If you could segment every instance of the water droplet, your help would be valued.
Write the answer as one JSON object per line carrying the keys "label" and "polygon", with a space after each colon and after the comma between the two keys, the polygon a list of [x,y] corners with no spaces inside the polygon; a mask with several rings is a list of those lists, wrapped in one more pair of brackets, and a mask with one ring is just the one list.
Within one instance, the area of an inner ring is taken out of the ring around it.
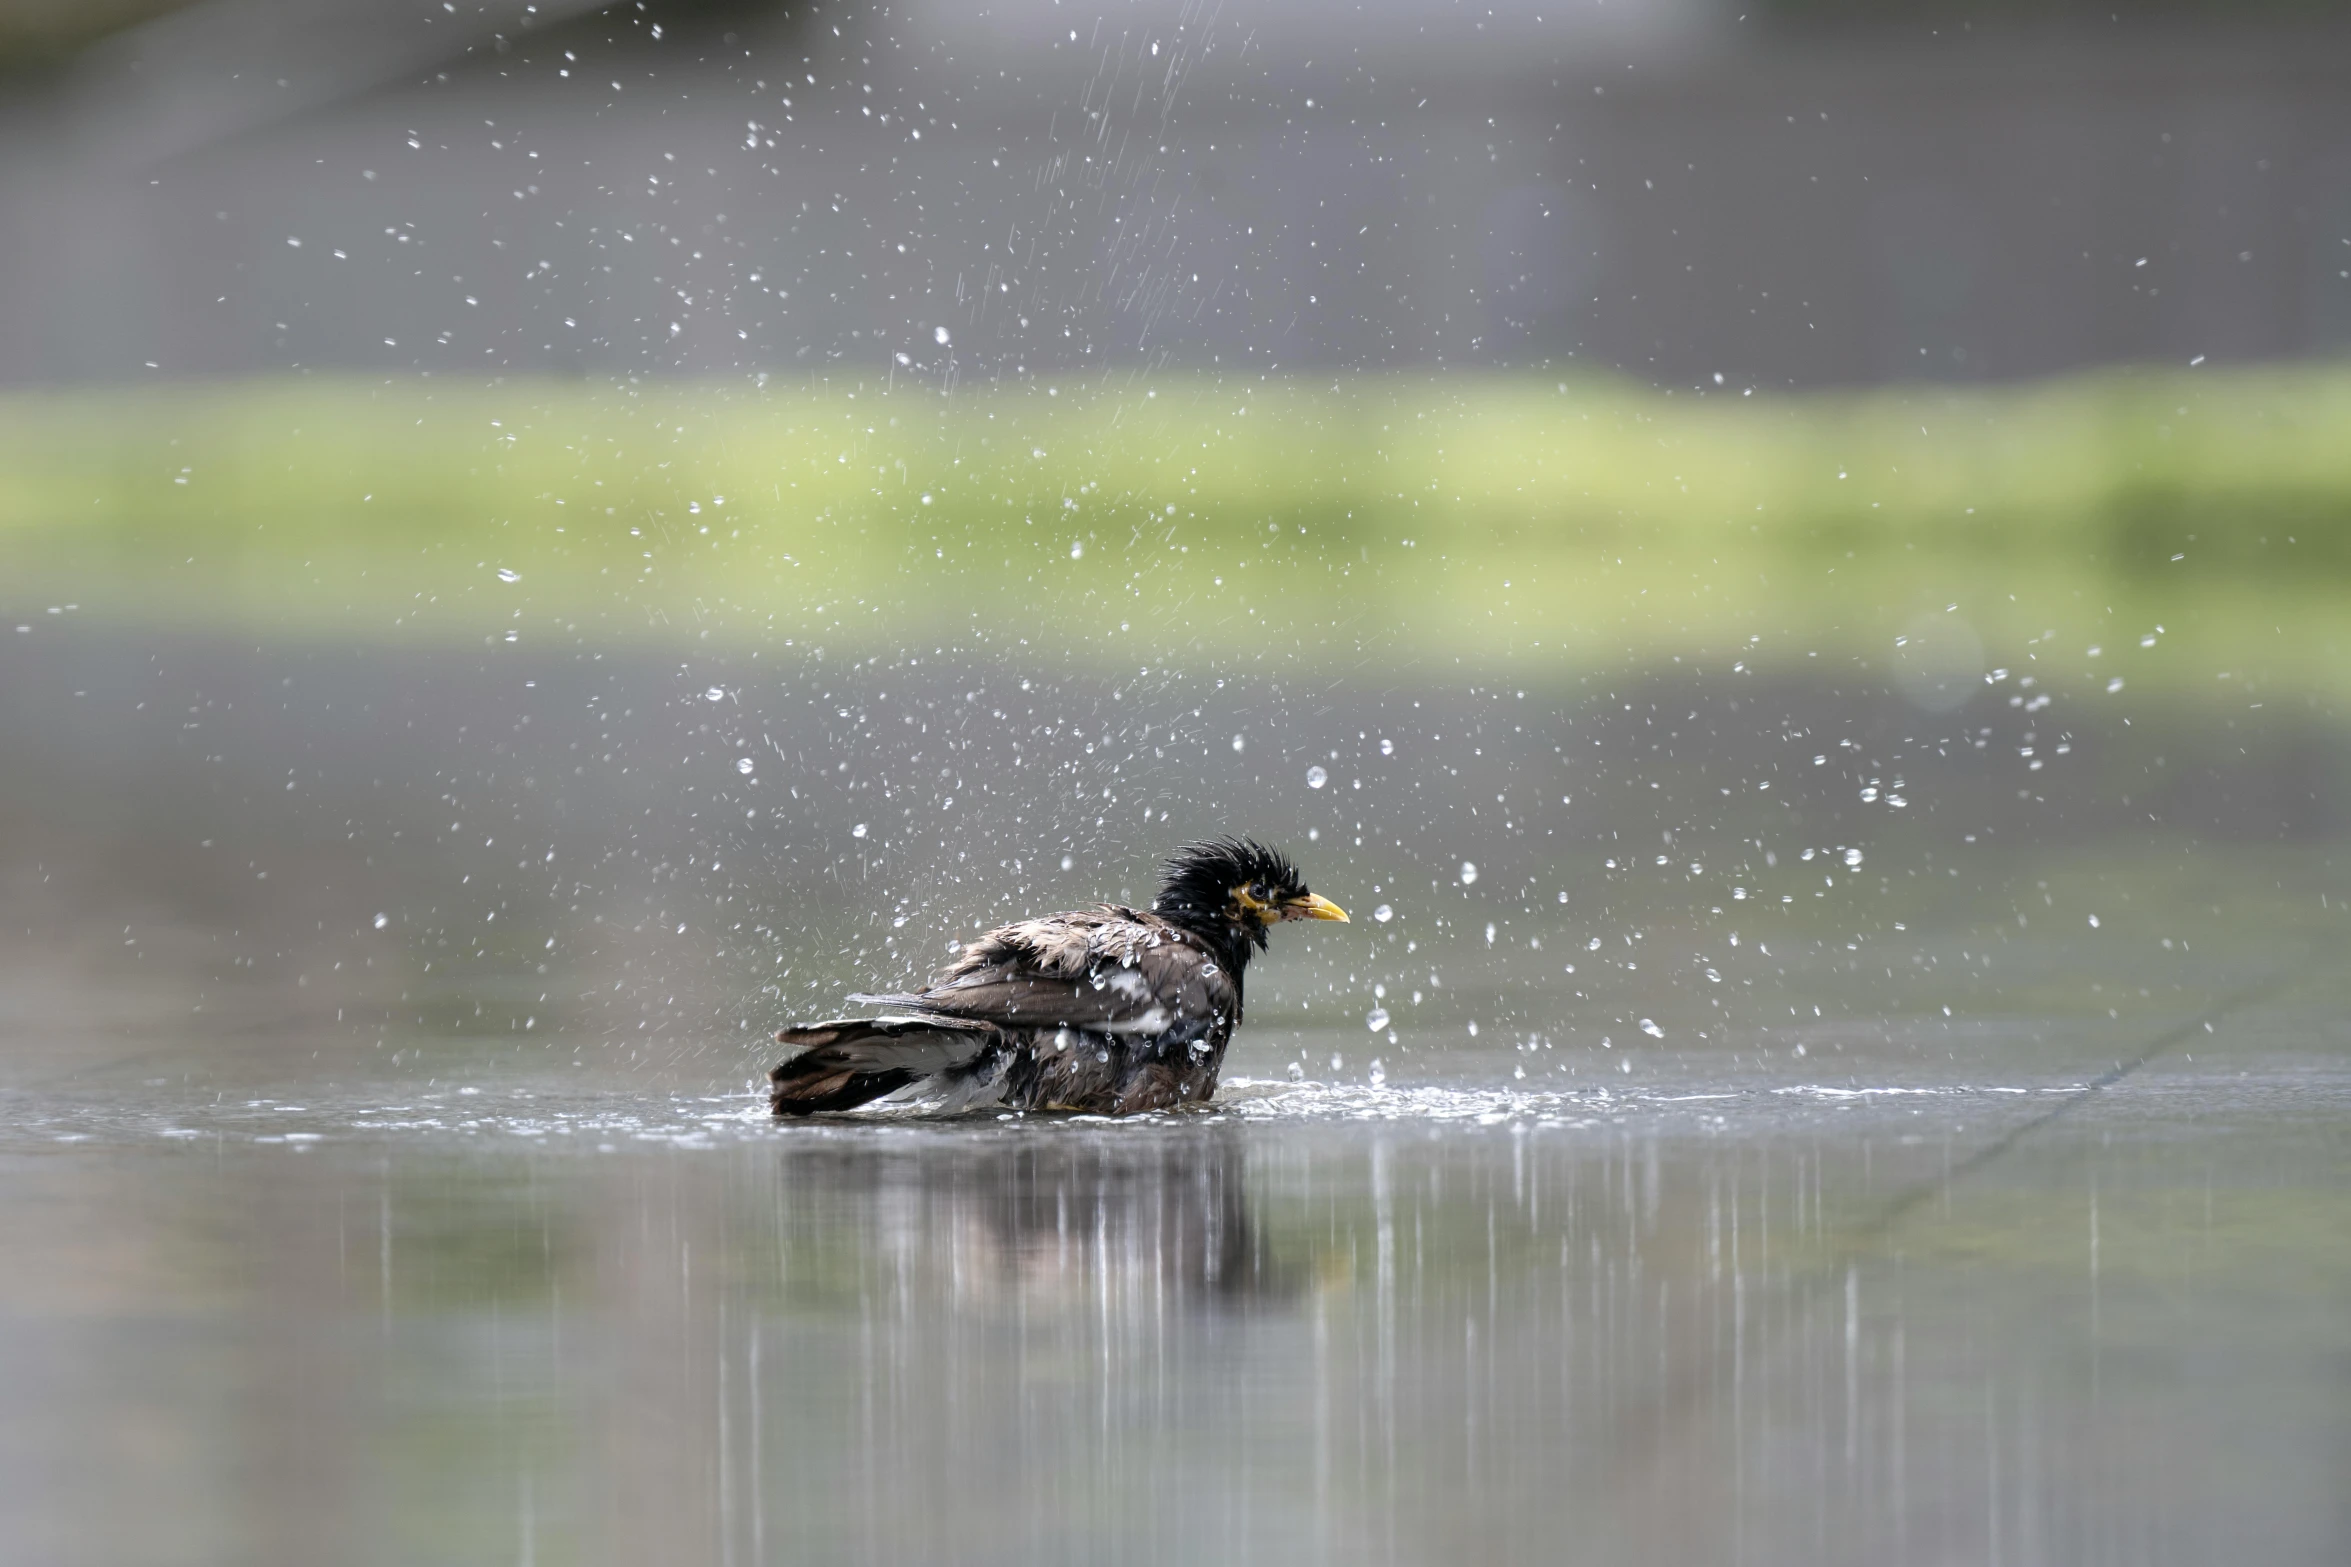
{"label": "water droplet", "polygon": [[863,823],[859,823],[852,826],[851,834],[853,838],[862,839],[868,835],[868,825]]}
{"label": "water droplet", "polygon": [[1082,558],[1084,551],[1083,541],[1073,541],[1070,547],[1070,558],[1075,559]]}
{"label": "water droplet", "polygon": [[715,685],[706,690],[704,694],[707,700],[713,702],[723,701],[725,694],[724,689]]}
{"label": "water droplet", "polygon": [[1072,856],[1068,855],[1063,855],[1060,860],[1060,869],[1066,872],[1073,868],[1074,861]]}
{"label": "water droplet", "polygon": [[1383,1007],[1374,1007],[1366,1016],[1366,1025],[1369,1030],[1375,1032],[1385,1028],[1390,1020],[1390,1014]]}
{"label": "water droplet", "polygon": [[1463,861],[1459,869],[1459,881],[1465,886],[1474,884],[1478,878],[1478,868],[1473,862]]}
{"label": "water droplet", "polygon": [[1379,750],[1382,755],[1392,755],[1394,751],[1394,744],[1392,739],[1384,738],[1380,741]]}
{"label": "water droplet", "polygon": [[1373,916],[1376,922],[1386,923],[1392,920],[1394,916],[1394,911],[1390,905],[1384,903],[1375,908]]}
{"label": "water droplet", "polygon": [[1245,736],[1236,733],[1232,740],[1232,748],[1235,753],[1242,753],[1245,749]]}
{"label": "water droplet", "polygon": [[2120,676],[2109,679],[2105,688],[2108,694],[2117,693],[2124,689],[2125,681]]}
{"label": "water droplet", "polygon": [[948,328],[942,325],[934,328],[934,341],[940,346],[947,346],[950,342],[950,333]]}
{"label": "water droplet", "polygon": [[1662,1039],[1664,1035],[1663,1031],[1652,1019],[1644,1018],[1638,1021],[1641,1032],[1651,1037]]}
{"label": "water droplet", "polygon": [[1306,773],[1306,782],[1311,789],[1321,789],[1327,784],[1328,776],[1326,769],[1319,765],[1312,765]]}
{"label": "water droplet", "polygon": [[1368,1066],[1368,1078],[1371,1085],[1376,1088],[1385,1085],[1387,1075],[1383,1060],[1375,1057]]}
{"label": "water droplet", "polygon": [[380,930],[386,928],[389,922],[388,914],[378,913],[373,918],[373,928]]}
{"label": "water droplet", "polygon": [[738,759],[735,764],[738,773],[747,776],[753,773],[756,765],[753,758],[747,756]]}
{"label": "water droplet", "polygon": [[497,571],[497,576],[502,582],[511,584],[520,581],[520,573],[510,568],[501,567]]}
{"label": "water droplet", "polygon": [[1846,849],[1844,856],[1844,862],[1848,868],[1858,868],[1863,862],[1863,852],[1857,847]]}

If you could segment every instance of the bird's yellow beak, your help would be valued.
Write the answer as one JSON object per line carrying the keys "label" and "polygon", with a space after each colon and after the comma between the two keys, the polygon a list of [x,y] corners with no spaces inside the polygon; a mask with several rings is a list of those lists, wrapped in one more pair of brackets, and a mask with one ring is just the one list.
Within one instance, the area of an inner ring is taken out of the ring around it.
{"label": "bird's yellow beak", "polygon": [[1287,919],[1313,919],[1350,923],[1348,915],[1340,906],[1318,895],[1308,894],[1302,898],[1291,900],[1282,904],[1282,918]]}

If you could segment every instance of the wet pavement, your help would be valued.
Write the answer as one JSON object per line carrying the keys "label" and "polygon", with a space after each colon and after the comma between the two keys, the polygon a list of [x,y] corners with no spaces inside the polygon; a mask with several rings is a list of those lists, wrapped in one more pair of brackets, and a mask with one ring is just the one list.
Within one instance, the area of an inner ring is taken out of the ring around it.
{"label": "wet pavement", "polygon": [[[2344,735],[2319,713],[2049,704],[1998,686],[1940,715],[1867,678],[1696,672],[1485,683],[1233,674],[1106,680],[949,652],[861,663],[614,651],[538,661],[45,632],[5,650],[0,771],[0,1556],[36,1562],[1113,1561],[2340,1562],[2351,1535],[2351,1017],[2342,970]],[[768,1121],[755,1092],[764,1028],[916,972],[987,917],[1143,891],[1150,856],[1184,835],[1230,826],[1278,836],[1358,923],[1278,936],[1217,1106],[1166,1118]]]}

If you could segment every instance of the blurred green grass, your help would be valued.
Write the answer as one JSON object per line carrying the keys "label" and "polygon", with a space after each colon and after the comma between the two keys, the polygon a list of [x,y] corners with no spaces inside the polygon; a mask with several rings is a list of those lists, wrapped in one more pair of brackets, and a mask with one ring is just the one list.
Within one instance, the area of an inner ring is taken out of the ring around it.
{"label": "blurred green grass", "polygon": [[0,403],[0,603],[18,624],[66,602],[104,619],[367,639],[808,638],[846,650],[974,642],[1135,661],[1286,662],[1355,669],[1510,665],[1531,674],[1673,660],[1886,664],[1904,626],[1956,606],[1997,662],[2033,661],[2048,685],[2130,678],[2183,689],[2339,692],[2351,685],[2351,367],[2112,373],[2023,387],[1782,396],[1662,394],[1603,379],[1389,376],[1253,381],[1164,378],[1029,382],[947,394],[922,386],[284,380],[14,396]]}

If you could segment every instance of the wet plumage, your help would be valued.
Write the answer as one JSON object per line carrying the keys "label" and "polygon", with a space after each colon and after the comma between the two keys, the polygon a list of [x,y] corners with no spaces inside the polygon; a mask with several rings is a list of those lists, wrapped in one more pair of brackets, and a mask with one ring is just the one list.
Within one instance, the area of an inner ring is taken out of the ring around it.
{"label": "wet plumage", "polygon": [[995,1106],[1122,1115],[1202,1103],[1213,1094],[1226,1049],[1243,1012],[1243,972],[1273,923],[1294,919],[1346,920],[1338,906],[1309,892],[1295,867],[1275,851],[1247,840],[1226,839],[1186,847],[1169,862],[1160,894],[1148,911],[1113,904],[1010,923],[986,933],[920,992],[850,998],[886,1009],[881,1016],[786,1027],[776,1038],[801,1049],[771,1073],[773,1109],[780,1115],[846,1110],[895,1093],[942,1112]]}

